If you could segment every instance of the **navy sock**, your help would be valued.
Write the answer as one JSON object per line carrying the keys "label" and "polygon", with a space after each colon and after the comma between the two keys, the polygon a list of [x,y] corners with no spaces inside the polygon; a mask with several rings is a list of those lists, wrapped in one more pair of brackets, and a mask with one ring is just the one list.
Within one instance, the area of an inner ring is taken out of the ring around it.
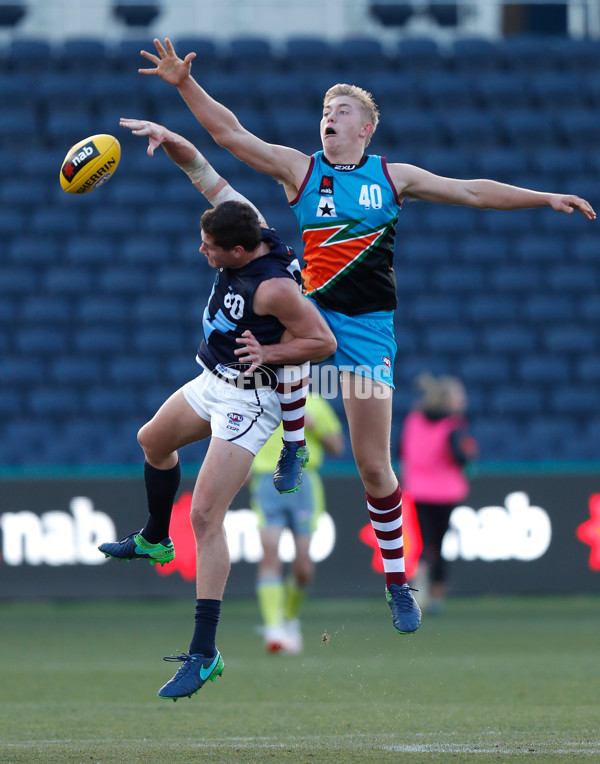
{"label": "navy sock", "polygon": [[144,465],[144,474],[148,506],[150,516],[142,532],[143,538],[150,543],[156,544],[169,536],[169,529],[173,503],[180,483],[181,473],[179,461],[175,467],[165,470],[156,469],[146,461]]}
{"label": "navy sock", "polygon": [[217,626],[219,621],[221,605],[221,600],[205,599],[197,599],[196,603],[195,618],[195,628],[189,650],[191,654],[201,654],[208,658],[213,657],[217,652],[215,643]]}

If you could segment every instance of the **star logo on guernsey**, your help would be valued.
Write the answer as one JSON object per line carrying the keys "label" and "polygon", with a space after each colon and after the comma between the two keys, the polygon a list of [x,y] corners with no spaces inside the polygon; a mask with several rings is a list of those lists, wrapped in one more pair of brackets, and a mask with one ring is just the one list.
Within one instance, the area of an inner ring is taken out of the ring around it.
{"label": "star logo on guernsey", "polygon": [[200,677],[202,681],[206,681],[216,666],[219,660],[220,655],[219,655],[218,651],[212,662],[208,667],[201,665],[200,670]]}
{"label": "star logo on guernsey", "polygon": [[320,199],[319,204],[317,210],[317,217],[337,217],[335,206],[331,198],[324,197]]}

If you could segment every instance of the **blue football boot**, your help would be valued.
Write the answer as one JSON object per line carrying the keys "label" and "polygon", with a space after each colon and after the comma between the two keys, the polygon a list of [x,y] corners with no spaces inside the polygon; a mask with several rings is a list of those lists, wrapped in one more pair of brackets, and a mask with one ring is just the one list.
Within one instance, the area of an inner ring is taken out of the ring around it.
{"label": "blue football boot", "polygon": [[309,450],[307,446],[301,446],[297,443],[293,441],[283,441],[283,445],[273,478],[273,482],[276,489],[279,493],[292,493],[298,490],[302,482],[302,470],[309,460]]}
{"label": "blue football boot", "polygon": [[194,694],[198,692],[207,681],[214,681],[223,674],[224,663],[218,649],[216,655],[210,658],[206,658],[201,654],[180,653],[180,655],[163,657],[163,661],[174,662],[180,661],[182,664],[172,679],[165,684],[158,692],[159,697],[175,701],[179,698],[186,696],[190,698]]}
{"label": "blue football boot", "polygon": [[106,557],[113,557],[120,560],[147,559],[153,565],[158,563],[162,566],[174,559],[175,553],[173,543],[170,537],[165,538],[160,543],[152,544],[144,539],[139,530],[130,534],[117,542],[109,542],[101,544],[98,548]]}
{"label": "blue football boot", "polygon": [[412,588],[406,583],[401,586],[397,584],[390,584],[386,589],[386,598],[392,612],[393,625],[398,632],[402,634],[409,634],[415,632],[419,627],[421,623],[421,611],[419,606],[411,592],[416,590]]}

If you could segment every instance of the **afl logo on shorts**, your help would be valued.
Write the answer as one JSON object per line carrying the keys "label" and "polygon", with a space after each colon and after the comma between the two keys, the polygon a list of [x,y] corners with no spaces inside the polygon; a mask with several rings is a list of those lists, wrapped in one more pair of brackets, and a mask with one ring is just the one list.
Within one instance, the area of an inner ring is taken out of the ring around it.
{"label": "afl logo on shorts", "polygon": [[241,415],[237,413],[232,412],[227,414],[228,417],[231,424],[240,424],[243,420],[244,419],[243,415]]}
{"label": "afl logo on shorts", "polygon": [[389,357],[385,356],[383,356],[382,359],[382,361],[387,368],[391,368],[391,361]]}

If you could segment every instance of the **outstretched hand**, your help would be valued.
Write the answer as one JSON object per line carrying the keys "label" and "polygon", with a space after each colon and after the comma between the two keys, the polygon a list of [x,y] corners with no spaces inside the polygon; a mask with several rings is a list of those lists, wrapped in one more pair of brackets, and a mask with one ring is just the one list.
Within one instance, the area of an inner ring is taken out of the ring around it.
{"label": "outstretched hand", "polygon": [[554,210],[564,212],[568,214],[572,214],[576,210],[580,211],[588,220],[596,220],[596,214],[594,210],[586,200],[574,195],[568,195],[554,194],[551,198],[551,205]]}
{"label": "outstretched hand", "polygon": [[148,75],[157,75],[168,83],[178,87],[190,76],[192,60],[196,57],[196,53],[192,52],[188,53],[183,60],[178,57],[176,53],[173,45],[169,38],[165,38],[165,46],[155,37],[154,43],[159,55],[152,54],[144,50],[141,51],[141,55],[156,65],[156,68],[150,69],[145,69],[139,68],[138,73]]}
{"label": "outstretched hand", "polygon": [[133,135],[148,136],[149,142],[147,152],[150,157],[154,156],[154,151],[167,140],[168,135],[170,134],[168,130],[162,126],[150,121],[126,118],[120,118],[120,126],[130,129]]}

